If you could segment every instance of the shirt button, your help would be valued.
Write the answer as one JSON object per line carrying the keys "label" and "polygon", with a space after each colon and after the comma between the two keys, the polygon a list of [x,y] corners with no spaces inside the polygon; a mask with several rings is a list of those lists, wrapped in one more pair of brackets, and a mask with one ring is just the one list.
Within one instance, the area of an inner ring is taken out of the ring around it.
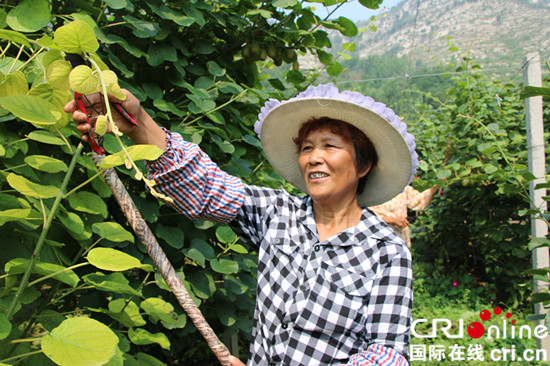
{"label": "shirt button", "polygon": [[315,245],[314,249],[317,253],[321,248],[320,247],[320,245]]}
{"label": "shirt button", "polygon": [[283,323],[282,326],[283,329],[287,329],[288,327],[288,323]]}
{"label": "shirt button", "polygon": [[300,285],[300,290],[305,292],[306,291],[308,287],[306,283]]}
{"label": "shirt button", "polygon": [[274,244],[279,244],[280,240],[277,238],[276,237],[273,241]]}

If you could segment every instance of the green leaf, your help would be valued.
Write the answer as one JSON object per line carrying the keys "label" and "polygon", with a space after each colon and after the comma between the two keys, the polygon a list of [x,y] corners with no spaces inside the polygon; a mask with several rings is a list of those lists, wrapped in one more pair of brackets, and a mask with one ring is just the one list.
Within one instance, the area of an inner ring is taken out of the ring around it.
{"label": "green leaf", "polygon": [[93,72],[91,68],[85,65],[79,65],[72,70],[69,75],[69,81],[70,89],[75,91],[84,95],[92,94],[100,90],[100,82],[98,77]]}
{"label": "green leaf", "polygon": [[40,142],[44,144],[55,145],[66,145],[65,141],[64,141],[58,137],[53,136],[49,131],[39,130],[35,131],[30,132],[27,137],[32,140]]}
{"label": "green leaf", "polygon": [[57,218],[62,222],[64,226],[72,232],[81,235],[83,235],[88,238],[92,235],[88,232],[84,232],[84,224],[82,220],[78,215],[73,212],[61,211],[57,214]]}
{"label": "green leaf", "polygon": [[207,242],[201,239],[197,238],[193,239],[192,239],[190,247],[196,249],[202,253],[205,258],[209,260],[215,258],[215,254],[214,250],[211,245]]}
{"label": "green leaf", "polygon": [[243,246],[239,244],[232,244],[229,246],[230,250],[231,250],[235,252],[240,254],[244,254],[248,253],[248,250]]}
{"label": "green leaf", "polygon": [[225,69],[220,67],[217,62],[211,60],[207,62],[207,69],[210,74],[214,76],[221,76],[225,75],[226,71]]}
{"label": "green leaf", "polygon": [[159,320],[167,329],[181,328],[185,326],[187,318],[185,314],[181,315],[174,312],[174,308],[171,304],[160,298],[148,298],[141,303],[140,306],[150,317],[152,322],[156,324]]}
{"label": "green leaf", "polygon": [[[165,152],[158,147],[154,145],[144,145],[133,145],[126,148],[132,160],[135,161],[141,160],[143,159],[152,161],[157,159]],[[101,169],[106,169],[125,164],[126,158],[123,150],[119,152],[105,157],[99,165]]]}
{"label": "green leaf", "polygon": [[47,185],[41,185],[30,181],[24,177],[11,172],[7,177],[8,184],[14,189],[24,195],[36,198],[51,198],[56,196],[59,192],[59,188],[55,186]]}
{"label": "green leaf", "polygon": [[437,172],[437,178],[440,179],[444,179],[449,178],[452,174],[451,170],[445,169]]}
{"label": "green leaf", "polygon": [[529,250],[531,250],[544,246],[550,246],[550,240],[546,238],[532,238],[529,243],[528,246]]}
{"label": "green leaf", "polygon": [[213,270],[219,273],[226,274],[230,274],[237,273],[239,269],[239,266],[237,262],[229,259],[221,258],[220,260],[216,259],[210,260],[210,264]]}
{"label": "green leaf", "polygon": [[7,23],[13,30],[23,32],[35,32],[47,26],[51,19],[50,5],[48,0],[25,0],[21,2],[13,9],[9,12],[6,19]]}
{"label": "green leaf", "polygon": [[98,43],[92,28],[85,22],[80,20],[77,20],[58,28],[54,33],[54,43],[63,51],[69,53],[83,54],[84,53],[94,53],[99,47]]}
{"label": "green leaf", "polygon": [[330,65],[327,69],[327,73],[332,76],[337,76],[343,71],[343,67],[340,63],[336,62],[334,64]]}
{"label": "green leaf", "polygon": [[31,213],[31,209],[29,208],[26,208],[22,209],[9,209],[0,211],[0,226],[4,225],[7,222],[19,221],[25,219],[29,217]]}
{"label": "green leaf", "polygon": [[296,0],[277,0],[273,2],[273,6],[277,7],[286,8],[290,8],[296,5],[299,2]]}
{"label": "green leaf", "polygon": [[27,94],[28,90],[28,83],[25,76],[22,72],[18,71],[7,75],[0,85],[0,97],[10,96],[15,95],[23,95]]}
{"label": "green leaf", "polygon": [[89,274],[82,277],[85,283],[94,287],[99,290],[108,292],[112,292],[118,294],[128,294],[140,297],[142,297],[141,293],[137,291],[129,285],[129,282],[124,275],[118,272],[116,272],[106,275],[99,273]]}
{"label": "green leaf", "polygon": [[523,99],[536,96],[550,96],[550,88],[544,87],[526,86],[522,91],[520,94],[520,98]]}
{"label": "green leaf", "polygon": [[169,245],[177,249],[181,249],[184,244],[184,232],[176,227],[169,226],[165,226],[161,224],[158,224],[156,230],[156,235],[160,238],[164,239]]}
{"label": "green leaf", "polygon": [[550,293],[544,292],[538,292],[540,293],[536,293],[531,296],[531,301],[532,303],[545,302],[550,301]]}
{"label": "green leaf", "polygon": [[28,39],[25,35],[18,32],[12,31],[10,30],[0,29],[0,39],[1,39],[17,43],[22,44],[30,48],[31,47],[30,43]]}
{"label": "green leaf", "polygon": [[26,95],[14,95],[8,96],[0,97],[0,106],[9,111],[17,117],[25,121],[40,125],[54,125],[58,119],[62,118],[62,112],[60,112],[56,106],[49,102],[40,98]]}
{"label": "green leaf", "polygon": [[9,321],[7,317],[4,313],[0,312],[0,340],[2,340],[8,337],[11,332],[12,328],[11,322]]}
{"label": "green leaf", "polygon": [[[52,263],[40,262],[35,262],[31,272],[43,276],[51,275],[57,273],[53,278],[72,287],[76,287],[76,286],[80,280],[78,276],[71,270],[67,270],[66,267]],[[23,258],[14,258],[5,264],[4,268],[6,273],[10,275],[17,275],[25,272],[30,263],[29,259]]]}
{"label": "green leaf", "polygon": [[58,89],[65,90],[70,90],[69,81],[69,75],[72,70],[72,66],[68,62],[64,60],[55,60],[48,65],[46,75],[49,82],[53,87]]}
{"label": "green leaf", "polygon": [[157,333],[153,334],[144,329],[139,328],[135,329],[134,328],[130,328],[128,333],[128,337],[132,343],[139,345],[144,345],[156,343],[166,350],[170,349],[170,342],[166,336],[162,333]]}
{"label": "green leaf", "polygon": [[91,264],[100,269],[112,271],[123,271],[134,268],[139,268],[148,271],[153,271],[152,265],[143,264],[136,258],[130,255],[115,249],[109,248],[93,248],[88,254],[86,258]]}
{"label": "green leaf", "polygon": [[340,29],[339,29],[342,34],[347,37],[355,37],[358,33],[358,29],[354,22],[349,19],[345,17],[339,17],[336,21],[337,24],[340,25]]}
{"label": "green leaf", "polygon": [[218,318],[223,325],[229,327],[233,325],[237,322],[237,319],[235,305],[231,303],[224,301],[226,302],[221,302],[217,304]]}
{"label": "green leaf", "polygon": [[84,212],[92,214],[100,215],[105,219],[108,215],[108,211],[107,206],[103,199],[96,194],[88,191],[80,191],[70,195],[68,199],[70,205],[73,209],[77,211]]}
{"label": "green leaf", "polygon": [[126,230],[119,224],[115,222],[103,222],[99,223],[92,224],[92,231],[97,234],[102,238],[107,239],[111,241],[118,242],[128,241],[134,243],[134,237],[131,233]]}
{"label": "green leaf", "polygon": [[159,25],[153,22],[142,20],[128,15],[123,17],[133,29],[132,32],[136,37],[141,38],[150,38],[154,37],[159,33],[160,29]]}
{"label": "green leaf", "polygon": [[106,313],[127,327],[137,327],[146,325],[146,321],[144,319],[141,315],[138,307],[135,302],[120,298],[110,301],[108,305],[109,310],[110,311]]}
{"label": "green leaf", "polygon": [[183,252],[184,255],[189,258],[196,261],[200,266],[204,268],[206,264],[206,260],[204,256],[200,251],[195,248],[191,248],[189,249],[184,249]]}
{"label": "green leaf", "polygon": [[46,156],[42,155],[30,155],[25,157],[24,161],[29,165],[35,169],[51,173],[55,173],[68,170],[68,166],[61,160]]}
{"label": "green leaf", "polygon": [[216,230],[216,236],[220,242],[225,243],[229,243],[233,242],[236,238],[236,235],[232,229],[228,226],[219,226]]}
{"label": "green leaf", "polygon": [[96,320],[84,317],[68,318],[49,334],[43,337],[41,344],[41,348],[44,354],[59,365],[64,366],[77,366],[100,365],[104,364],[108,361],[116,354],[116,350],[119,340],[115,333],[105,325]]}
{"label": "green leaf", "polygon": [[114,9],[124,9],[128,4],[127,0],[104,0],[108,7]]}
{"label": "green leaf", "polygon": [[212,276],[209,272],[203,270],[192,273],[189,277],[189,281],[196,296],[202,299],[208,299],[213,295],[216,290],[216,286],[214,280]]}

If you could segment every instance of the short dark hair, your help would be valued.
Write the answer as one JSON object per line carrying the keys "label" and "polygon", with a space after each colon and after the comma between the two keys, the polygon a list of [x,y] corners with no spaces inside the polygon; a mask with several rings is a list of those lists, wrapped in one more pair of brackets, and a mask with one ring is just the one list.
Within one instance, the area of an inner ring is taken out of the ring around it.
{"label": "short dark hair", "polygon": [[[328,117],[321,117],[317,118],[312,118],[302,124],[298,132],[298,136],[292,139],[297,146],[299,152],[303,142],[312,132],[324,129],[328,130],[332,133],[342,136],[346,141],[350,142],[354,145],[356,156],[356,167],[359,173],[371,167],[371,172],[378,160],[378,157],[374,146],[368,137],[360,130],[356,127],[346,122]],[[357,194],[362,194],[366,183],[368,174],[359,180]]]}

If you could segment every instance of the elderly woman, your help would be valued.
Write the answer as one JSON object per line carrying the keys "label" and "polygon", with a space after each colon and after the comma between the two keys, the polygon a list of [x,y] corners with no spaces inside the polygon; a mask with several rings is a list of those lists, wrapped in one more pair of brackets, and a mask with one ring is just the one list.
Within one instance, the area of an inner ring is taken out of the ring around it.
{"label": "elderly woman", "polygon": [[[130,94],[122,104],[140,125],[132,125],[117,114],[114,118],[118,128],[136,143],[154,144],[166,151],[159,159],[148,163],[149,178],[155,180],[157,190],[173,198],[175,209],[192,219],[207,219],[231,224],[239,234],[257,248],[259,254],[257,298],[248,365],[406,365],[412,304],[412,269],[410,253],[401,239],[367,207],[387,201],[403,190],[414,174],[417,162],[413,137],[406,132],[405,126],[390,108],[358,93],[339,90],[330,84],[309,88],[294,98],[281,102],[272,99],[262,108],[257,126],[265,155],[280,175],[307,195],[294,196],[283,190],[251,186],[224,172],[196,145],[183,141],[180,135],[160,128]],[[77,128],[82,134],[90,131],[85,116],[72,101],[65,108],[79,124]],[[239,359],[233,358],[232,365],[243,365]],[[91,96],[92,104],[98,100]]]}

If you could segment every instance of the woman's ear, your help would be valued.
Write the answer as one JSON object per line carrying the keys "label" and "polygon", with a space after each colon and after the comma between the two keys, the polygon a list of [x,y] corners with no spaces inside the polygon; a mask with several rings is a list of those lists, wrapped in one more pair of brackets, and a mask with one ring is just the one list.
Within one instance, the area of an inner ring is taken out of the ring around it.
{"label": "woman's ear", "polygon": [[358,173],[359,179],[363,178],[364,177],[368,174],[371,169],[372,165],[372,162],[369,162],[367,166],[360,171]]}

